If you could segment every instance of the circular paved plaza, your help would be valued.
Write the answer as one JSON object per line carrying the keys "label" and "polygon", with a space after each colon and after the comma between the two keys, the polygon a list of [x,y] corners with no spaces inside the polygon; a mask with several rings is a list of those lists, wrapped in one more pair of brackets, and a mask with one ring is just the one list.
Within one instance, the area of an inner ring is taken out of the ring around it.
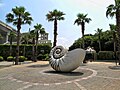
{"label": "circular paved plaza", "polygon": [[88,64],[81,66],[74,71],[69,73],[62,73],[54,71],[49,65],[48,62],[44,61],[39,61],[39,62],[24,64],[16,66],[13,66],[5,68],[0,69],[0,90],[120,90],[120,69],[115,69],[110,67],[116,66],[115,65],[114,63],[98,62],[89,62]]}

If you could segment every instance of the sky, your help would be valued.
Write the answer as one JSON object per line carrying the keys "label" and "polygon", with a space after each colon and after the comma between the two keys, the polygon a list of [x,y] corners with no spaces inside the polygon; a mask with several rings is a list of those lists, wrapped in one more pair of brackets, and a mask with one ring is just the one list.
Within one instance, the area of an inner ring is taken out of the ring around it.
{"label": "sky", "polygon": [[[48,11],[54,11],[52,10],[56,9],[65,13],[64,18],[66,19],[62,21],[58,21],[58,32],[57,41],[57,45],[61,45],[67,48],[71,46],[74,42],[76,40],[81,37],[81,27],[73,24],[76,18],[77,20],[77,14],[79,13],[88,14],[88,16],[87,17],[92,19],[88,25],[86,22],[85,29],[85,34],[94,34],[96,29],[98,28],[103,29],[103,31],[109,30],[109,24],[115,24],[115,19],[107,18],[106,17],[106,9],[108,5],[113,4],[114,4],[114,0],[0,0],[0,20],[6,23],[5,18],[6,20],[6,14],[10,13],[13,7],[14,8],[16,6],[24,6],[26,9],[31,15],[34,21],[33,21],[31,25],[23,25],[21,30],[22,34],[24,32],[28,32],[30,27],[30,29],[34,29],[34,25],[36,25],[36,23],[42,24],[45,29],[46,32],[49,33],[49,40],[52,40],[53,43],[53,24],[54,26],[53,22],[48,22],[46,19],[46,14],[50,12]],[[16,27],[11,24],[7,24],[9,25],[16,29]]]}

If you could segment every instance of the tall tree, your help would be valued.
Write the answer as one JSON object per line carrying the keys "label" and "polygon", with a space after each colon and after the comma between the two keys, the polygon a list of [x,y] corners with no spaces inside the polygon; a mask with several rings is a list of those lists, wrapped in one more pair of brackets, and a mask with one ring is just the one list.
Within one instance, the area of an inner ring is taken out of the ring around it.
{"label": "tall tree", "polygon": [[19,50],[20,36],[21,25],[25,24],[29,24],[30,25],[32,20],[32,16],[31,18],[30,13],[25,11],[26,9],[23,7],[22,6],[18,7],[16,5],[16,7],[12,9],[12,12],[7,14],[6,17],[6,21],[9,23],[13,23],[13,25],[17,26],[17,43],[16,56],[15,65],[18,65],[19,59]]}
{"label": "tall tree", "polygon": [[96,32],[97,32],[98,37],[99,49],[101,52],[101,39],[102,29],[97,28]]}
{"label": "tall tree", "polygon": [[112,24],[109,24],[111,33],[113,38],[114,48],[114,52],[116,52],[116,25]]}
{"label": "tall tree", "polygon": [[[112,4],[107,7],[106,16],[106,17],[111,16],[109,17],[114,17],[115,15],[116,21],[116,28],[118,39],[117,40],[118,44],[117,42],[118,46],[117,44],[119,53],[120,51],[120,0],[114,0],[115,2],[115,4]],[[119,66],[120,64],[120,53],[118,57],[119,59]]]}
{"label": "tall tree", "polygon": [[38,55],[37,51],[38,41],[40,34],[45,33],[45,31],[43,27],[42,29],[42,25],[37,23],[38,24],[34,25],[35,31],[34,29],[36,40],[36,42],[35,47],[36,45],[35,55],[37,58],[37,53]]}
{"label": "tall tree", "polygon": [[116,62],[116,66],[117,65],[116,52],[116,38],[117,40],[116,35],[116,25],[112,24],[109,24],[111,33],[113,38],[112,40],[114,44],[114,54]]}
{"label": "tall tree", "polygon": [[10,57],[12,54],[12,47],[13,37],[14,39],[16,35],[12,30],[9,34],[10,46]]}
{"label": "tall tree", "polygon": [[48,21],[54,21],[54,38],[53,47],[55,47],[57,42],[57,34],[58,36],[57,31],[57,21],[60,20],[58,21],[63,20],[64,20],[63,14],[64,16],[65,14],[64,13],[55,9],[56,10],[50,11],[49,12],[46,16]]}
{"label": "tall tree", "polygon": [[31,30],[30,33],[30,37],[32,40],[32,57],[33,55],[32,59],[35,63],[36,62],[35,49],[35,42],[36,34],[34,30]]}
{"label": "tall tree", "polygon": [[74,24],[77,24],[78,26],[81,25],[81,29],[83,41],[83,48],[85,48],[84,43],[84,37],[85,27],[85,23],[89,23],[91,20],[91,18],[87,18],[87,15],[89,14],[85,14],[85,15],[81,13],[80,12],[77,16],[77,18],[74,22]]}
{"label": "tall tree", "polygon": [[23,34],[21,39],[21,43],[24,44],[24,50],[23,54],[25,57],[26,51],[26,46],[30,40],[30,33],[27,33]]}

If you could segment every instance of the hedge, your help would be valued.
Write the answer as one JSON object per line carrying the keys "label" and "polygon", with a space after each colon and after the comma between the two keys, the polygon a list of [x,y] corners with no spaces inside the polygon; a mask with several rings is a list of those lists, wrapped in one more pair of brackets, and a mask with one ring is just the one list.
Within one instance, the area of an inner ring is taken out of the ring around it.
{"label": "hedge", "polygon": [[[25,52],[25,57],[28,59],[31,59],[32,56],[33,58],[32,53],[32,44],[27,45],[25,44],[21,44],[20,47],[19,51],[20,50],[20,52],[19,52],[20,56],[24,56],[23,53],[24,55],[24,45],[26,49]],[[51,49],[51,44],[39,44],[38,46],[38,50],[37,48],[38,55],[41,54],[45,55],[43,54],[49,54]],[[10,56],[10,45],[6,45],[0,44],[0,56],[3,56],[4,60],[7,60],[7,57]],[[12,55],[11,56],[15,57],[16,55],[16,49],[17,45],[12,45]]]}
{"label": "hedge", "polygon": [[49,60],[49,54],[39,54],[37,57],[38,60],[46,60],[44,61]]}
{"label": "hedge", "polygon": [[[100,51],[97,53],[91,54],[91,57],[87,52],[86,54],[84,62],[85,61],[92,59],[102,61],[114,61],[120,59],[118,57],[120,54],[119,50],[118,52],[117,50],[116,54],[112,51]],[[94,55],[95,55],[95,56],[94,57]]]}
{"label": "hedge", "polygon": [[97,57],[98,60],[114,60],[115,59],[114,54],[114,52],[112,51],[99,51]]}

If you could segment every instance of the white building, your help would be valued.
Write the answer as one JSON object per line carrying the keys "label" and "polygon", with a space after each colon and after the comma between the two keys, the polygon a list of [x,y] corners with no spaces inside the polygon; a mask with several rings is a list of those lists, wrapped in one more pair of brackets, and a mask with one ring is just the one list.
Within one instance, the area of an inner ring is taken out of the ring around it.
{"label": "white building", "polygon": [[44,44],[51,43],[51,40],[48,40],[48,36],[49,34],[48,33],[43,33],[45,34],[41,34],[39,37],[38,42],[40,44]]}
{"label": "white building", "polygon": [[5,22],[0,21],[0,34],[2,35],[2,39],[0,39],[0,44],[4,44],[9,43],[8,38],[9,33],[12,31],[16,33],[16,30],[4,23]]}
{"label": "white building", "polygon": [[[0,44],[8,44],[9,42],[8,36],[11,31],[15,32],[16,33],[17,33],[16,30],[4,23],[5,22],[0,21],[0,34],[2,35],[2,39],[0,39]],[[46,44],[51,43],[51,40],[48,40],[48,35],[50,34],[47,33],[43,33],[45,34],[40,34],[39,36],[38,43],[41,44]],[[13,43],[16,43],[16,40],[13,40]]]}

